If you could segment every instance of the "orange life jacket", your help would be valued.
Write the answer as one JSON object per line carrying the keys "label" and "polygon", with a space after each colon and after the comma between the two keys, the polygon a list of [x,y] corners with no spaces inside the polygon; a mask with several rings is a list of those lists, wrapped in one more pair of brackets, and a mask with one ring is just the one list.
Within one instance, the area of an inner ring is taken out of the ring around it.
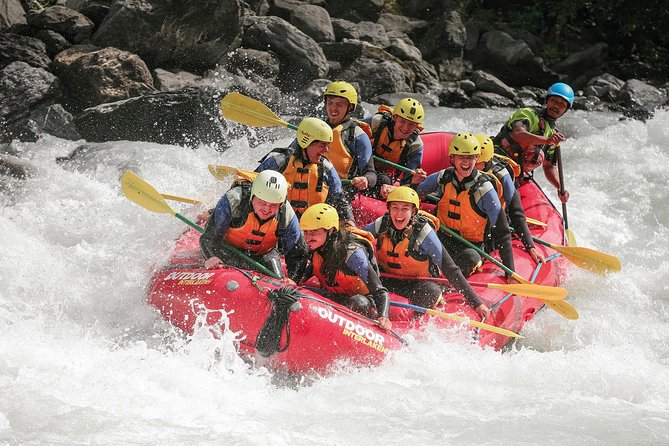
{"label": "orange life jacket", "polygon": [[377,234],[376,257],[381,270],[387,272],[404,276],[424,277],[428,276],[437,277],[439,273],[438,269],[431,263],[428,255],[420,252],[420,246],[433,230],[438,227],[439,222],[436,217],[423,211],[419,210],[408,229],[402,230],[401,239],[397,244],[393,244],[393,239],[397,237],[392,233],[396,231],[391,224],[389,213],[377,220],[375,227]]}
{"label": "orange life jacket", "polygon": [[[374,155],[383,158],[396,164],[404,165],[411,151],[413,142],[416,140],[423,127],[419,125],[407,139],[397,140],[393,139],[391,135],[394,124],[393,115],[393,109],[384,104],[378,107],[377,114],[381,114],[378,126],[370,138]],[[393,175],[397,169],[383,163],[378,163],[375,167],[377,171],[385,172]]]}
{"label": "orange life jacket", "polygon": [[298,216],[301,216],[308,207],[314,204],[323,203],[326,201],[329,188],[324,178],[330,163],[326,159],[322,159],[317,163],[309,163],[294,155],[292,155],[289,159],[283,174],[289,184],[291,184],[288,195],[288,200]]}
{"label": "orange life jacket", "polygon": [[478,201],[490,190],[497,190],[494,179],[485,173],[478,171],[472,180],[464,184],[464,189],[460,189],[456,182],[453,166],[441,172],[439,183],[443,192],[437,207],[437,215],[441,223],[447,227],[459,233],[462,237],[471,242],[483,242],[489,217],[477,206]]}
{"label": "orange life jacket", "polygon": [[[341,267],[336,273],[333,281],[329,282],[323,274],[321,270],[323,262],[323,258],[320,253],[316,251],[312,255],[313,273],[317,278],[322,288],[334,293],[350,296],[358,294],[365,295],[369,294],[369,290],[367,286],[359,276],[352,274],[347,274]],[[356,241],[347,247],[347,253],[343,263],[345,265],[350,257],[358,248],[363,247],[365,250],[369,261],[378,273],[378,267],[373,254],[373,246],[370,241],[374,239],[369,232],[354,228],[349,228],[348,231],[353,233],[356,237]]]}

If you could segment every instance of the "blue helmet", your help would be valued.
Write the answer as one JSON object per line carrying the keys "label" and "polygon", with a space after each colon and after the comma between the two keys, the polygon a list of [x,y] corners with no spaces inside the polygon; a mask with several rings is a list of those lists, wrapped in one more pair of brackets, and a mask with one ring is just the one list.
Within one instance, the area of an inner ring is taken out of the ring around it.
{"label": "blue helmet", "polygon": [[564,83],[559,82],[550,86],[547,91],[547,97],[554,96],[558,96],[566,100],[570,107],[573,106],[574,98],[574,92],[572,88],[568,85]]}

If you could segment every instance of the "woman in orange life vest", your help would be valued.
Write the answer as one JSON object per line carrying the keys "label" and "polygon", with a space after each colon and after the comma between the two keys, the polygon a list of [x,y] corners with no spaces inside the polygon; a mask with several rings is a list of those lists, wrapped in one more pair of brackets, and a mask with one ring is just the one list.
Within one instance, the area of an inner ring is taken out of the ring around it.
{"label": "woman in orange life vest", "polygon": [[342,81],[335,81],[328,85],[323,94],[327,117],[326,121],[333,130],[333,141],[330,145],[328,157],[335,167],[341,179],[351,179],[351,187],[344,188],[349,198],[358,191],[364,191],[375,187],[377,180],[377,176],[373,162],[371,145],[368,134],[361,126],[361,122],[350,116],[357,106],[358,98],[357,90],[349,83]]}
{"label": "woman in orange life vest", "polygon": [[379,106],[377,113],[362,120],[369,124],[372,135],[371,140],[373,155],[380,157],[416,172],[413,176],[399,171],[392,167],[377,161],[375,164],[378,178],[376,187],[374,191],[376,196],[385,197],[391,189],[388,185],[393,185],[396,181],[401,179],[401,184],[418,184],[426,178],[426,172],[421,168],[424,146],[419,134],[423,129],[422,125],[425,113],[422,104],[413,98],[404,98],[397,103],[393,109],[385,105]]}
{"label": "woman in orange life vest", "polygon": [[[440,270],[444,275],[466,299],[467,303],[477,311],[481,317],[488,317],[490,313],[488,308],[473,290],[440,241],[434,228],[439,225],[437,218],[418,209],[420,203],[418,195],[413,189],[402,185],[389,193],[387,200],[388,212],[364,228],[377,238],[376,249],[376,256],[380,269],[384,272],[405,276],[422,277],[440,277]],[[409,299],[415,304],[427,308],[433,308],[442,296],[442,288],[438,283],[427,280],[416,281],[391,278],[384,278],[384,283],[388,289]]]}
{"label": "woman in orange life vest", "polygon": [[557,158],[555,150],[565,138],[555,127],[556,120],[562,116],[573,106],[574,98],[574,91],[569,85],[560,82],[551,85],[547,91],[546,105],[541,108],[522,108],[516,111],[502,127],[494,139],[496,152],[512,159],[522,167],[521,176],[515,181],[525,181],[532,177],[532,171],[541,165],[547,180],[557,189],[559,198],[565,204],[569,198],[569,193],[565,189],[564,194],[560,194],[560,186],[559,173],[556,167]]}
{"label": "woman in orange life vest", "polygon": [[297,139],[287,149],[275,149],[262,159],[256,171],[261,172],[268,169],[282,172],[291,187],[287,197],[298,217],[311,205],[325,202],[335,207],[343,218],[347,220],[353,220],[353,216],[350,202],[343,196],[342,184],[336,170],[330,161],[326,158],[333,136],[331,128],[323,121],[316,118],[309,117],[303,119],[298,126],[297,133]]}
{"label": "woman in orange life vest", "polygon": [[318,279],[320,286],[332,300],[366,316],[378,320],[380,327],[385,330],[391,329],[392,325],[388,317],[389,307],[389,297],[387,289],[381,283],[371,241],[362,235],[367,234],[371,240],[371,235],[355,228],[340,228],[338,214],[334,208],[326,204],[312,205],[302,216],[299,227],[304,231],[304,237],[310,253],[311,261],[304,278],[308,278],[313,274]]}
{"label": "woman in orange life vest", "polygon": [[520,237],[525,249],[537,264],[545,260],[536,248],[529,230],[525,213],[520,200],[520,196],[514,184],[514,168],[502,156],[494,154],[494,147],[492,139],[486,135],[480,134],[475,136],[481,148],[481,154],[475,167],[480,171],[494,175],[502,189],[502,197],[506,208],[506,212],[516,233]]}
{"label": "woman in orange life vest", "polygon": [[302,276],[306,263],[305,259],[307,252],[303,237],[300,231],[298,219],[291,206],[286,200],[288,186],[284,177],[278,171],[266,170],[257,175],[252,184],[246,181],[234,186],[221,197],[200,239],[200,245],[205,256],[205,268],[209,269],[218,267],[224,263],[229,265],[253,269],[253,267],[225,248],[226,243],[232,245],[277,274],[280,278],[284,276],[277,245],[285,255],[288,275],[292,281]]}
{"label": "woman in orange life vest", "polygon": [[[449,145],[449,157],[452,167],[434,173],[416,187],[419,197],[425,197],[429,194],[435,193],[440,199],[437,205],[437,215],[441,224],[458,233],[463,238],[482,249],[488,230],[492,234],[493,240],[500,253],[503,265],[514,271],[514,263],[510,232],[506,216],[501,204],[494,178],[476,169],[476,163],[480,153],[480,147],[475,137],[469,133],[459,133],[454,136]],[[442,242],[464,274],[469,277],[482,262],[480,254],[457,239],[440,231],[439,236]],[[507,280],[515,282],[508,274]]]}

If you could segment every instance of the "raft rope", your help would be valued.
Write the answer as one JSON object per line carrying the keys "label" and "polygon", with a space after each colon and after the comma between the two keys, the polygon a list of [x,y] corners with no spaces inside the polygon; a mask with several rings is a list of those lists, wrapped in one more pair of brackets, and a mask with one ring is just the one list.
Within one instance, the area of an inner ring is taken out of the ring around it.
{"label": "raft rope", "polygon": [[[305,296],[299,292],[299,290],[290,286],[285,286],[278,289],[268,291],[267,296],[272,304],[272,310],[259,333],[256,340],[256,348],[259,354],[267,358],[277,353],[283,352],[290,346],[290,332],[289,313],[292,311],[298,311],[302,308],[299,303],[299,299]],[[281,347],[281,335],[285,328],[286,338],[285,344]]]}

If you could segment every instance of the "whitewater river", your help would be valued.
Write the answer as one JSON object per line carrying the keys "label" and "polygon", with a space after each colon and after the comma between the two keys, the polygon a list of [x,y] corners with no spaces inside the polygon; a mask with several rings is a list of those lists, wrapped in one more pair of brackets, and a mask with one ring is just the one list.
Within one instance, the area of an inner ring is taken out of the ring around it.
{"label": "whitewater river", "polygon": [[[54,162],[81,144],[48,137],[37,143],[12,145],[19,155],[37,166],[35,177],[12,183],[13,193],[0,195],[0,445],[173,445],[384,445],[407,444],[471,445],[669,445],[669,112],[658,112],[650,122],[620,121],[615,114],[571,112],[563,120],[566,184],[571,193],[568,216],[579,245],[618,255],[624,271],[605,278],[573,267],[564,283],[581,320],[571,322],[544,310],[524,330],[525,339],[507,353],[483,350],[458,332],[430,332],[426,341],[412,343],[375,369],[344,368],[335,375],[296,388],[274,383],[268,371],[247,366],[235,353],[232,332],[215,341],[205,331],[187,339],[171,328],[145,301],[146,286],[154,268],[166,259],[184,224],[167,214],[152,214],[123,198],[118,177],[129,168],[164,193],[201,198],[212,206],[226,187],[208,175],[207,164],[228,164],[252,169],[263,152],[290,139],[284,129],[280,141],[251,149],[243,139],[223,155],[209,146],[191,150],[182,147],[122,141],[109,143],[109,148],[65,164]],[[495,132],[510,111],[441,109],[428,111],[427,129]],[[175,202],[174,207],[192,217],[206,208],[187,208]]]}

